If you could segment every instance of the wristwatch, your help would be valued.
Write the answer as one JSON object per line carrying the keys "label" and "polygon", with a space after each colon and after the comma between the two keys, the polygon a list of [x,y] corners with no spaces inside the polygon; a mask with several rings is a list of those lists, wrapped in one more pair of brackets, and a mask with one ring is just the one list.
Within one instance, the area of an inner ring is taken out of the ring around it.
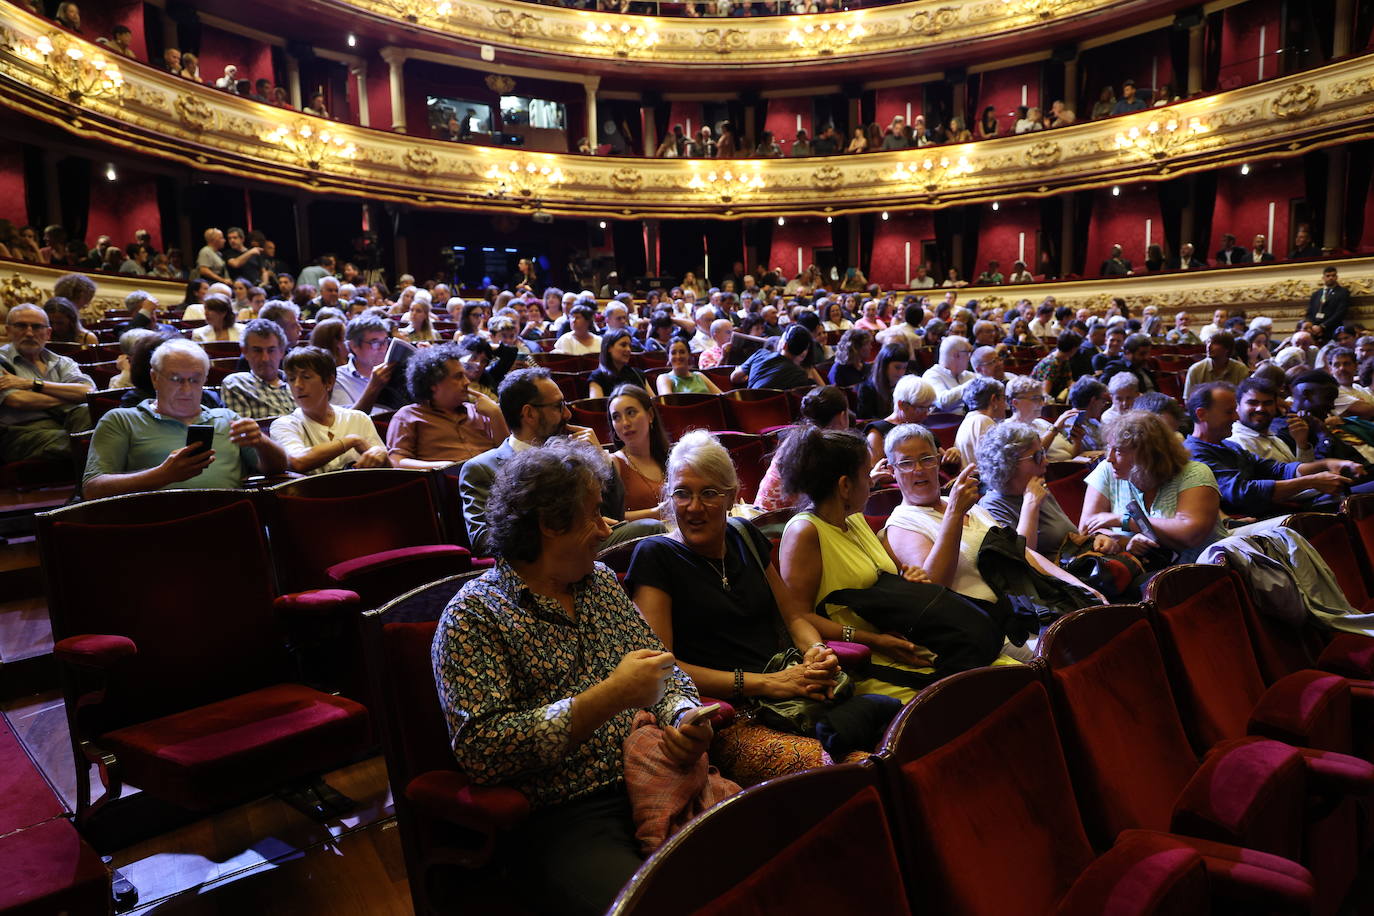
{"label": "wristwatch", "polygon": [[31,390],[37,392],[42,392],[45,386],[44,380],[37,378],[31,379]]}

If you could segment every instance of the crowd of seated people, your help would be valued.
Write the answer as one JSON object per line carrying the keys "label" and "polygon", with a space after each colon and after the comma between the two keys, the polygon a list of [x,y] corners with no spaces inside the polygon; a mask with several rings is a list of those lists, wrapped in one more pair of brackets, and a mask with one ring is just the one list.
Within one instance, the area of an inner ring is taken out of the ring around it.
{"label": "crowd of seated people", "polygon": [[[1322,326],[1341,298],[1325,280],[1293,333],[1220,309],[1194,343],[1169,343],[1121,300],[1101,313],[1027,301],[992,309],[955,290],[894,296],[868,286],[854,294],[798,284],[790,294],[679,286],[640,300],[519,287],[471,299],[404,277],[400,293],[335,275],[322,263],[303,283],[253,306],[250,284],[207,284],[197,294],[206,327],[237,328],[238,367],[215,374],[208,348],[231,342],[188,339],[185,324],[149,294],[131,297],[121,328],[123,402],[96,422],[82,480],[85,499],[170,487],[241,487],[251,475],[312,474],[382,466],[456,469],[464,525],[474,552],[497,560],[450,604],[434,648],[435,668],[458,762],[478,781],[516,786],[532,801],[530,887],[601,908],[640,861],[635,847],[583,867],[557,865],[549,858],[602,848],[586,832],[624,819],[619,750],[637,709],[652,708],[669,757],[694,761],[713,740],[710,726],[680,720],[702,695],[761,710],[758,722],[712,744],[711,754],[745,782],[870,750],[899,706],[942,675],[984,664],[1018,665],[1033,656],[1039,629],[1019,609],[1030,591],[1048,615],[1109,600],[1104,583],[1067,569],[1078,552],[1132,559],[1145,571],[1191,560],[1227,534],[1364,489],[1374,454],[1374,342],[1349,317],[1347,295],[1331,331]],[[84,401],[95,386],[76,360],[47,348],[57,323],[79,356],[83,327],[76,303],[93,299],[93,281],[62,284],[60,302],[10,309],[0,362],[0,415],[7,458],[50,454],[91,423]],[[746,505],[732,454],[708,429],[669,439],[658,397],[717,394],[732,386],[797,390],[800,420],[773,433],[758,491]],[[607,450],[592,427],[571,426],[574,383],[603,416]],[[624,587],[594,561],[599,552],[634,541]],[[1076,468],[1082,511],[1051,493],[1050,469]],[[510,653],[538,653],[540,671],[470,661]],[[866,646],[871,662],[848,673],[830,643]],[[777,547],[748,517],[781,510]],[[1008,342],[1017,323],[1035,319],[1044,335]],[[881,350],[860,322],[867,313],[888,332]],[[209,447],[187,443],[189,426],[209,426]],[[1274,342],[1260,349],[1245,335],[1262,328]],[[499,634],[528,627],[518,646]],[[810,700],[801,718],[778,713]],[[875,489],[887,500],[868,516]],[[903,616],[916,600],[929,613]]]}

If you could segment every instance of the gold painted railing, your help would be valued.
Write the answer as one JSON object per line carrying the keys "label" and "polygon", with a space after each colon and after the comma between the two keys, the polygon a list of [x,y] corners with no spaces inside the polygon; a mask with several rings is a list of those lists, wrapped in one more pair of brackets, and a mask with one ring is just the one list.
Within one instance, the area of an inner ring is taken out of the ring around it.
{"label": "gold painted railing", "polygon": [[1125,6],[1139,8],[1142,16],[1161,15],[1159,4],[1110,0],[923,0],[848,12],[812,15],[735,18],[698,18],[625,15],[563,8],[514,0],[326,0],[328,4],[385,19],[400,20],[450,38],[513,48],[531,53],[692,68],[761,68],[789,64],[822,66],[837,59],[900,52],[921,53],[978,40],[1005,37],[1037,28],[1050,29]]}
{"label": "gold painted railing", "polygon": [[[80,135],[215,171],[351,196],[456,208],[632,218],[646,217],[820,215],[930,207],[1161,179],[1235,162],[1294,156],[1311,149],[1374,136],[1374,55],[1366,55],[1277,80],[1159,109],[1039,133],[908,151],[819,158],[759,160],[655,160],[530,153],[423,139],[312,118],[222,93],[139,64],[125,63],[117,88],[83,92],[72,89],[71,50],[76,49],[88,63],[99,47],[53,35],[50,24],[0,3],[0,103]],[[45,38],[52,46],[46,56],[38,47]]]}

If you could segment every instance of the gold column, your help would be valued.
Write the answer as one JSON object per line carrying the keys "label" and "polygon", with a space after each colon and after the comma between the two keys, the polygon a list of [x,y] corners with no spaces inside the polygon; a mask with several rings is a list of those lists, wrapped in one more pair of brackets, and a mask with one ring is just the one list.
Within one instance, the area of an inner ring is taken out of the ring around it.
{"label": "gold column", "polygon": [[287,69],[287,86],[292,106],[298,110],[303,107],[303,101],[300,74],[299,62],[294,55],[288,53],[284,55]]}
{"label": "gold column", "polygon": [[1334,26],[1333,41],[1332,45],[1334,58],[1338,58],[1348,55],[1351,51],[1352,36],[1355,10],[1354,0],[1335,0],[1333,20]]}
{"label": "gold column", "polygon": [[599,77],[589,79],[584,85],[586,111],[584,129],[589,142],[593,150],[598,146],[598,129],[596,105],[596,91],[599,85]]}
{"label": "gold column", "polygon": [[367,89],[367,66],[365,61],[350,67],[350,75],[354,77],[358,100],[357,109],[360,127],[371,127],[370,110]]}
{"label": "gold column", "polygon": [[1064,92],[1063,99],[1065,107],[1076,114],[1080,120],[1086,119],[1086,113],[1080,113],[1077,108],[1078,102],[1077,94],[1078,88],[1078,57],[1064,61]]}
{"label": "gold column", "polygon": [[1199,23],[1188,28],[1188,68],[1186,93],[1190,96],[1201,92],[1203,87],[1204,59],[1205,48],[1203,23]]}
{"label": "gold column", "polygon": [[658,141],[654,106],[641,103],[640,107],[642,123],[643,147],[643,155],[647,158],[653,157],[658,146]]}
{"label": "gold column", "polygon": [[1349,152],[1348,147],[1337,147],[1326,150],[1328,165],[1326,180],[1327,193],[1325,204],[1322,246],[1326,251],[1343,247],[1343,237]]}

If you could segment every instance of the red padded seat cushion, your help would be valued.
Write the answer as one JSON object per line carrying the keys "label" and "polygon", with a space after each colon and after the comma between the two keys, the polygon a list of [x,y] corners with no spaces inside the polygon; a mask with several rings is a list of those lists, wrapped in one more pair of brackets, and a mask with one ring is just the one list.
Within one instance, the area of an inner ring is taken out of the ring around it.
{"label": "red padded seat cushion", "polygon": [[368,713],[360,704],[297,684],[280,684],[104,734],[101,742],[120,758],[127,782],[189,809],[201,809],[244,797],[249,791],[264,791],[301,776],[324,772],[352,752],[364,748],[368,739]]}
{"label": "red padded seat cushion", "polygon": [[[465,572],[471,568],[469,550],[455,545],[438,544],[432,545],[401,547],[360,556],[329,566],[325,572],[334,583],[347,584],[352,577],[385,568],[390,568],[423,561],[439,562],[454,567],[449,574]],[[412,587],[424,583],[422,579],[413,583]]]}
{"label": "red padded seat cushion", "polygon": [[[779,913],[856,913],[856,903],[862,902],[861,912],[893,916],[910,913],[888,824],[876,788],[866,786],[785,847],[774,853],[766,864],[722,896],[696,911],[696,916],[775,916]],[[846,876],[844,880],[817,880],[817,875]]]}
{"label": "red padded seat cushion", "polygon": [[1168,914],[1201,913],[1210,910],[1210,898],[1205,861],[1198,852],[1166,835],[1141,833],[1120,841],[1086,870],[1057,909],[1059,916],[1100,916],[1104,914]]}
{"label": "red padded seat cushion", "polygon": [[[9,916],[49,916],[60,913],[91,915],[109,913],[111,904],[109,875],[98,854],[83,840],[68,820],[61,818],[0,838],[0,911]],[[53,793],[44,786],[43,793],[51,798]]]}
{"label": "red padded seat cushion", "polygon": [[[1309,913],[1315,892],[1312,874],[1305,868],[1289,859],[1250,849],[1189,837],[1169,835],[1171,841],[1188,845],[1203,855],[1214,897],[1214,912],[1226,911],[1219,903],[1232,904],[1231,912],[1262,912]],[[1157,834],[1153,831],[1127,830],[1118,839],[1118,843],[1130,842],[1138,834]]]}
{"label": "red padded seat cushion", "polygon": [[7,726],[4,717],[0,715],[0,836],[64,815],[65,810],[34,766],[23,747]]}

